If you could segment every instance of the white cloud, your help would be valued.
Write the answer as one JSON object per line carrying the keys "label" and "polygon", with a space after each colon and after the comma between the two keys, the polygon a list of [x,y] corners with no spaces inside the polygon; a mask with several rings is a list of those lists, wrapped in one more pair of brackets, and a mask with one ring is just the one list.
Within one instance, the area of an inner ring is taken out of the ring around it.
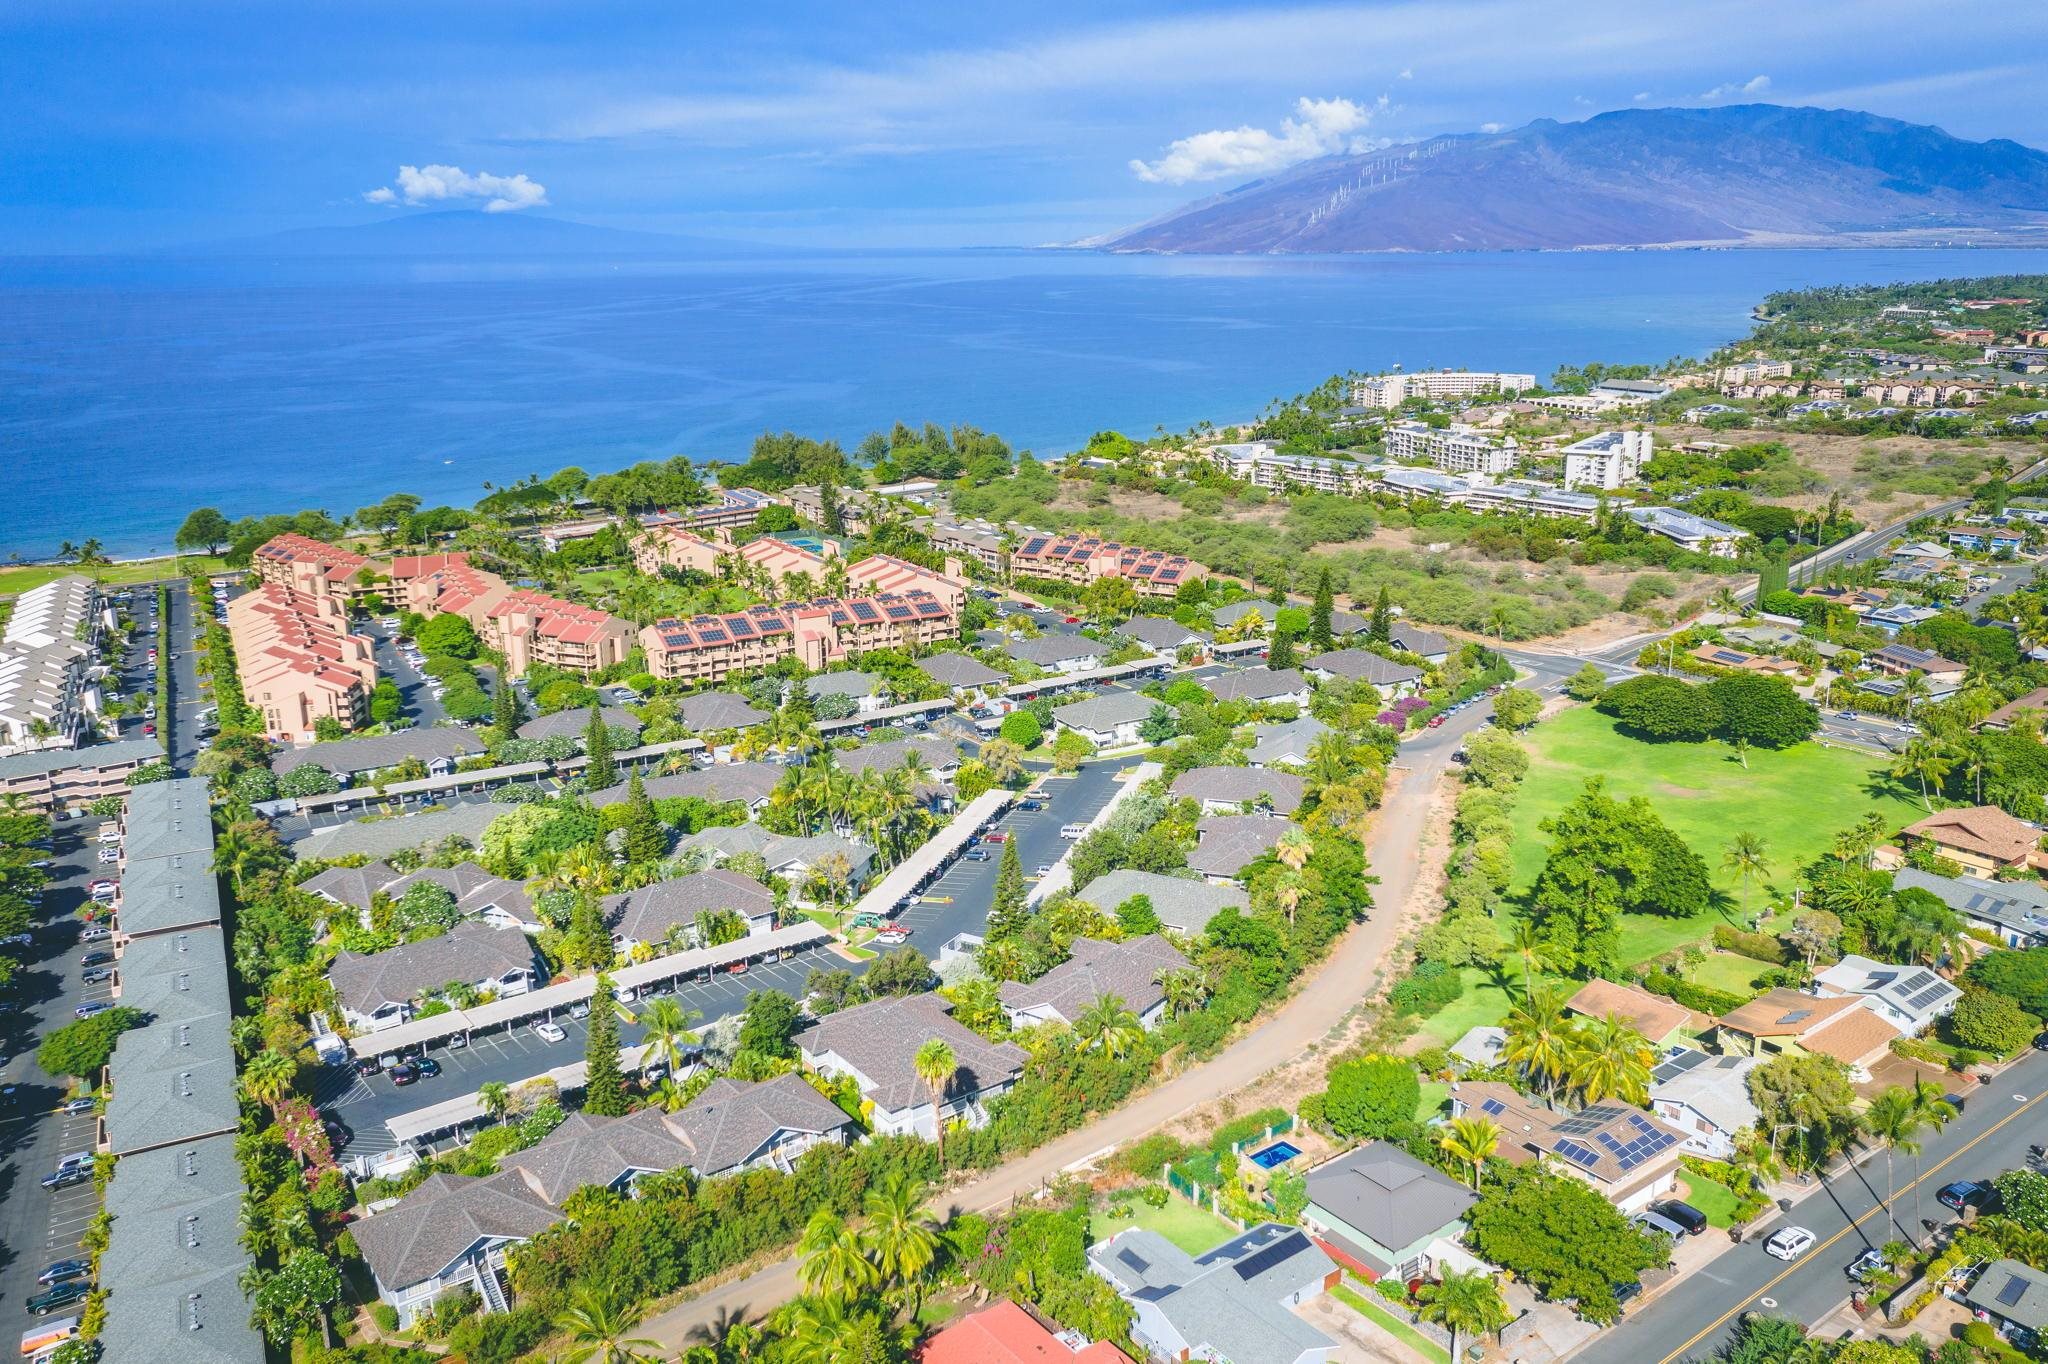
{"label": "white cloud", "polygon": [[1413,76],[1412,68],[1405,68],[1399,72],[1399,79],[1406,80],[1412,80]]}
{"label": "white cloud", "polygon": [[1769,75],[1760,74],[1745,82],[1730,82],[1719,85],[1705,92],[1699,97],[1703,100],[1710,101],[1738,95],[1755,95],[1764,93],[1770,88],[1771,82]]}
{"label": "white cloud", "polygon": [[1492,135],[1503,131],[1505,125],[1499,122],[1490,121],[1479,125],[1479,131],[1484,134]]}
{"label": "white cloud", "polygon": [[1650,91],[1642,91],[1635,94],[1632,98],[1632,102],[1639,104],[1649,102],[1653,97]]}
{"label": "white cloud", "polygon": [[1357,137],[1390,102],[1384,94],[1368,106],[1343,98],[1320,100],[1303,97],[1296,102],[1296,116],[1285,119],[1278,132],[1248,126],[1205,132],[1174,141],[1158,161],[1131,160],[1129,165],[1140,181],[1173,184],[1268,172],[1320,156],[1368,149],[1368,140]]}
{"label": "white cloud", "polygon": [[437,164],[420,167],[401,165],[398,170],[396,188],[382,187],[365,192],[364,197],[370,203],[391,204],[401,201],[409,206],[484,198],[484,211],[494,213],[547,205],[546,189],[523,173],[508,177],[485,172],[469,173],[457,167]]}

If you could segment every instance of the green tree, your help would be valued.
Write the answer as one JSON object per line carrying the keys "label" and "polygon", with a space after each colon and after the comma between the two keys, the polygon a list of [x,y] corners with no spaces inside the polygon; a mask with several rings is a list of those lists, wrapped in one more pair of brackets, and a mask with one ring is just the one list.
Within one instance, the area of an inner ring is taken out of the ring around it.
{"label": "green tree", "polygon": [[859,1235],[836,1212],[822,1206],[811,1215],[796,1249],[801,1258],[797,1273],[806,1291],[842,1300],[855,1298],[878,1282],[878,1271]]}
{"label": "green tree", "polygon": [[669,842],[667,833],[645,788],[641,777],[636,771],[630,779],[622,826],[624,855],[629,864],[643,864],[656,862],[667,853]]}
{"label": "green tree", "polygon": [[379,724],[390,725],[401,717],[403,710],[402,696],[395,682],[388,675],[379,679],[371,694],[369,711],[372,721]]}
{"label": "green tree", "polygon": [[1750,1072],[1747,1083],[1758,1114],[1757,1130],[1771,1133],[1775,1149],[1795,1168],[1812,1169],[1849,1143],[1855,1132],[1858,1098],[1840,1061],[1817,1055],[1786,1054],[1774,1057]]}
{"label": "green tree", "polygon": [[1557,1084],[1567,1072],[1576,1046],[1576,1028],[1564,1009],[1562,998],[1556,989],[1530,984],[1529,959],[1525,959],[1525,1000],[1506,1020],[1503,1060],[1520,1068],[1528,1079],[1554,1095]]}
{"label": "green tree", "polygon": [[510,1087],[505,1081],[485,1081],[478,1087],[477,1096],[480,1107],[496,1122],[501,1123],[509,1106]]}
{"label": "green tree", "polygon": [[1334,595],[1331,571],[1327,566],[1319,570],[1311,608],[1308,641],[1314,649],[1323,650],[1331,648],[1334,642],[1333,618],[1334,614]]}
{"label": "green tree", "polygon": [[1985,953],[1968,966],[1967,978],[1971,982],[2012,999],[2022,1008],[2038,1017],[2048,1016],[2048,946]]}
{"label": "green tree", "polygon": [[141,1025],[144,1017],[138,1009],[118,1006],[87,1018],[62,1025],[48,1034],[37,1048],[36,1059],[43,1070],[54,1075],[68,1075],[83,1079],[93,1079],[106,1067],[121,1033]]}
{"label": "green tree", "polygon": [[1577,700],[1589,702],[1598,701],[1606,690],[1606,676],[1597,665],[1587,662],[1563,684],[1566,694]]}
{"label": "green tree", "polygon": [[744,1009],[738,1044],[739,1050],[774,1059],[795,1059],[796,1052],[792,1041],[798,1016],[796,1002],[787,995],[777,990],[758,990],[749,994]]}
{"label": "green tree", "polygon": [[1577,1030],[1570,1065],[1572,1083],[1589,1105],[1610,1097],[1619,1097],[1631,1104],[1647,1107],[1651,1067],[1658,1061],[1656,1049],[1630,1024],[1612,1012],[1602,1018],[1589,1020]]}
{"label": "green tree", "polygon": [[650,1339],[633,1338],[630,1333],[639,1325],[639,1315],[610,1290],[579,1286],[568,1305],[553,1318],[554,1329],[569,1338],[570,1349],[560,1357],[566,1364],[634,1364],[655,1359],[658,1343]]}
{"label": "green tree", "polygon": [[938,1232],[923,1208],[926,1196],[923,1184],[898,1172],[864,1194],[863,1205],[867,1223],[861,1235],[871,1259],[883,1280],[908,1289],[911,1295],[910,1317],[915,1320],[921,1308],[927,1272],[938,1258],[940,1246]]}
{"label": "green tree", "polygon": [[1743,917],[1747,921],[1748,913],[1747,908],[1749,889],[1752,878],[1764,878],[1769,872],[1765,845],[1761,837],[1751,832],[1738,832],[1725,848],[1722,859],[1722,868],[1735,872],[1739,877],[1742,891],[1741,900]]}
{"label": "green tree", "polygon": [[332,1259],[315,1248],[295,1250],[276,1271],[254,1273],[250,1324],[276,1346],[281,1347],[319,1327],[326,1338],[329,1325],[328,1309],[339,1300],[342,1287],[341,1272]]}
{"label": "green tree", "polygon": [[1439,1132],[1437,1144],[1450,1159],[1470,1170],[1473,1189],[1479,1190],[1485,1163],[1497,1153],[1502,1130],[1491,1118],[1470,1115],[1455,1118]]}
{"label": "green tree", "polygon": [[2048,1233],[2048,1177],[2035,1169],[2006,1171],[1993,1181],[2000,1195],[2000,1212],[2034,1233]]}
{"label": "green tree", "polygon": [[690,1025],[702,1016],[698,1011],[686,1009],[672,997],[664,996],[651,1001],[641,1012],[640,1017],[648,1058],[665,1066],[671,1075],[678,1073],[685,1058],[701,1041]]}
{"label": "green tree", "polygon": [[1624,810],[1606,793],[1601,779],[1589,779],[1580,796],[1538,827],[1552,838],[1548,856],[1531,893],[1531,915],[1541,930],[1554,965],[1583,976],[1618,969],[1619,921],[1629,884],[1647,876],[1652,867],[1640,841],[1630,828]]}
{"label": "green tree", "polygon": [[1331,1068],[1324,1104],[1325,1119],[1340,1136],[1350,1139],[1385,1137],[1414,1123],[1420,1100],[1420,1081],[1413,1064],[1404,1058],[1376,1055],[1341,1062]]}
{"label": "green tree", "polygon": [[619,1054],[620,1046],[618,1007],[610,976],[600,974],[597,978],[591,1006],[586,1044],[586,1078],[582,1108],[584,1112],[598,1116],[622,1116],[627,1110],[627,1098]]}
{"label": "green tree", "polygon": [[1609,1322],[1619,1314],[1612,1290],[1618,1285],[1636,1282],[1642,1271],[1662,1263],[1666,1253],[1652,1238],[1635,1231],[1600,1193],[1576,1179],[1530,1166],[1510,1169],[1466,1214],[1470,1243],[1481,1257],[1531,1283],[1549,1300],[1577,1299],[1579,1314],[1594,1322]]}
{"label": "green tree", "polygon": [[1861,1130],[1884,1148],[1886,1156],[1887,1194],[1883,1205],[1892,1223],[1910,1240],[1914,1231],[1900,1223],[1895,1206],[1895,1185],[1893,1175],[1893,1157],[1899,1150],[1917,1154],[1920,1149],[1918,1135],[1922,1125],[1909,1090],[1901,1086],[1892,1086],[1877,1095],[1860,1119]]}
{"label": "green tree", "polygon": [[1043,731],[1036,716],[1025,710],[1017,710],[1004,717],[999,729],[999,737],[1027,751],[1035,747],[1042,741]]}
{"label": "green tree", "polygon": [[1954,764],[1954,760],[1945,746],[1933,738],[1916,738],[1909,741],[1889,768],[1889,774],[1897,779],[1917,779],[1924,808],[1932,813],[1931,790],[1940,790]]}
{"label": "green tree", "polygon": [[475,659],[481,649],[481,643],[468,619],[453,613],[440,613],[427,620],[414,634],[414,641],[422,652],[431,658]]}
{"label": "green tree", "polygon": [[1114,1059],[1120,1059],[1142,1043],[1145,1034],[1138,1018],[1119,996],[1105,993],[1097,995],[1084,1009],[1074,1023],[1074,1034],[1081,1051],[1100,1050]]}
{"label": "green tree", "polygon": [[507,739],[513,738],[525,719],[524,707],[514,680],[500,672],[492,689],[492,724],[501,737]]}
{"label": "green tree", "polygon": [[1161,921],[1149,896],[1142,894],[1130,896],[1115,908],[1114,915],[1128,937],[1137,937],[1158,932],[1161,926]]}
{"label": "green tree", "polygon": [[920,1045],[913,1058],[913,1071],[929,1090],[934,1113],[934,1135],[940,1167],[944,1167],[944,1134],[945,1122],[943,1109],[946,1093],[959,1069],[958,1058],[949,1044],[938,1038],[932,1038]]}
{"label": "green tree", "polygon": [[1423,1319],[1443,1324],[1452,1334],[1451,1358],[1455,1361],[1462,1359],[1461,1343],[1473,1336],[1491,1334],[1506,1325],[1513,1318],[1492,1275],[1446,1267],[1437,1282],[1424,1284],[1417,1293],[1418,1313]]}
{"label": "green tree", "polygon": [[610,732],[597,702],[593,700],[590,705],[583,736],[585,753],[589,760],[583,772],[583,786],[586,791],[606,790],[617,783],[618,773],[614,759]]}
{"label": "green tree", "polygon": [[1384,645],[1391,642],[1391,633],[1395,618],[1393,612],[1388,587],[1382,586],[1379,591],[1369,624],[1369,638],[1372,643]]}
{"label": "green tree", "polygon": [[1496,722],[1511,731],[1525,730],[1535,722],[1541,711],[1543,702],[1535,692],[1516,686],[1508,686],[1494,698],[1493,707]]}
{"label": "green tree", "polygon": [[210,555],[217,554],[221,545],[234,538],[232,525],[218,509],[211,507],[202,507],[190,512],[174,536],[174,545],[181,551],[203,550]]}
{"label": "green tree", "polygon": [[1268,654],[1268,666],[1276,670],[1292,668],[1296,665],[1297,659],[1294,634],[1284,630],[1276,630],[1271,642]]}
{"label": "green tree", "polygon": [[1963,1046],[1990,1053],[2002,1058],[2013,1054],[2024,1048],[2039,1030],[2039,1022],[2003,994],[1967,985],[1949,1017],[1948,1026],[1955,1040]]}
{"label": "green tree", "polygon": [[1015,838],[1005,840],[1001,851],[990,914],[986,926],[986,939],[992,942],[1012,938],[1021,933],[1030,916],[1025,907],[1027,887]]}
{"label": "green tree", "polygon": [[1819,730],[1820,718],[1817,708],[1798,694],[1788,679],[1750,674],[1736,674],[1711,680],[1702,689],[1720,712],[1720,736],[1732,743],[1740,740],[1757,747],[1781,749],[1811,738]]}

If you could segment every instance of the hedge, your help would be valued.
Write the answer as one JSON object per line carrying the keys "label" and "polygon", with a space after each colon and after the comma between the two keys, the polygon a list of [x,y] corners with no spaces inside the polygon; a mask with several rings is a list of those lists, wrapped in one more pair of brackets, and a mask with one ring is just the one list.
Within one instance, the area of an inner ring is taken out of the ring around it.
{"label": "hedge", "polygon": [[1654,971],[1644,977],[1643,987],[1653,993],[1669,998],[1682,1005],[1715,1016],[1725,1014],[1749,1002],[1746,997],[1688,981],[1664,971]]}
{"label": "hedge", "polygon": [[1397,1014],[1430,1015],[1456,1001],[1462,993],[1462,982],[1459,972],[1440,961],[1422,961],[1390,991],[1389,1002]]}
{"label": "hedge", "polygon": [[1727,924],[1715,925],[1713,933],[1714,944],[1718,948],[1773,965],[1789,965],[1792,959],[1785,943],[1773,934],[1746,931]]}

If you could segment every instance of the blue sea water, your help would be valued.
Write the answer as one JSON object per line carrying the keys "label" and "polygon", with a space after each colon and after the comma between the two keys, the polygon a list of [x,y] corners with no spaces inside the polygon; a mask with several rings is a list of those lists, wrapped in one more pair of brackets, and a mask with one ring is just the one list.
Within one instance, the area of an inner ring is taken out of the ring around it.
{"label": "blue sea water", "polygon": [[1747,330],[1749,309],[1773,288],[2048,270],[2043,253],[2002,250],[1754,251],[1261,258],[1116,257],[1078,253],[984,252],[601,264],[202,260],[0,260],[0,554],[47,555],[63,540],[96,536],[117,555],[168,550],[175,527],[196,504],[238,515],[319,506],[339,516],[395,490],[466,505],[494,484],[576,463],[594,472],[652,456],[739,461],[760,431],[786,429],[850,442],[895,420],[974,424],[1042,454],[1071,450],[1105,427],[1138,434],[1243,418],[1338,371],[1449,366],[1549,373],[1562,362],[1652,362],[1702,352]]}

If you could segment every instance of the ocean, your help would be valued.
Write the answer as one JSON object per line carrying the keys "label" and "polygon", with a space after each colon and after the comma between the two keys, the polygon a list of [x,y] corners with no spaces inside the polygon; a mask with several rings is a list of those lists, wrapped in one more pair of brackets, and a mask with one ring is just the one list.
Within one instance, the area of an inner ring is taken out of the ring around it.
{"label": "ocean", "polygon": [[493,485],[575,464],[594,473],[653,456],[740,461],[759,432],[783,429],[852,443],[894,421],[972,424],[1042,455],[1070,451],[1104,428],[1136,435],[1245,418],[1340,371],[1448,366],[1548,373],[1564,362],[1652,363],[1705,351],[1746,331],[1752,306],[1775,288],[2048,270],[2043,252],[1992,250],[1586,252],[1288,258],[1183,258],[1055,252],[964,252],[618,263],[79,258],[0,261],[0,556],[34,558],[94,535],[116,556],[165,551],[190,508],[215,504],[230,516],[318,507],[340,516],[396,490],[465,505]]}

